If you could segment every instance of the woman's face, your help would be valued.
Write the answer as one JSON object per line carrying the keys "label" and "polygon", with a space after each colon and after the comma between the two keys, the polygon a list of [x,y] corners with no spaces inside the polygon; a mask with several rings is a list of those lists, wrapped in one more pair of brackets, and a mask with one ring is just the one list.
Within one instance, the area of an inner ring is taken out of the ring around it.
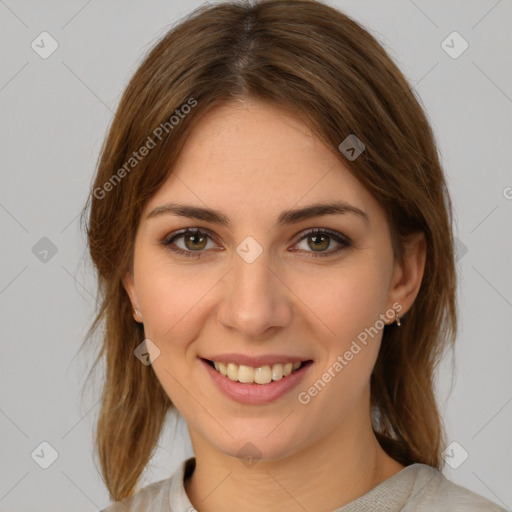
{"label": "woman's face", "polygon": [[[192,133],[171,176],[149,201],[141,218],[135,241],[133,274],[128,274],[124,281],[133,305],[141,310],[146,337],[161,351],[151,365],[167,394],[187,421],[193,444],[235,456],[254,449],[262,458],[279,459],[338,432],[356,432],[369,427],[369,378],[379,350],[383,325],[394,322],[396,311],[406,310],[412,301],[405,287],[400,285],[401,269],[394,263],[389,229],[383,210],[360,183],[344,168],[341,155],[335,155],[298,119],[273,105],[250,102],[226,105],[209,112]],[[253,362],[255,367],[269,366],[268,370],[227,367],[236,380],[277,378],[271,384],[237,383],[215,371],[204,359],[247,363],[242,356],[267,359]],[[271,363],[310,361],[302,370],[279,379],[281,368]],[[344,214],[309,210],[312,205],[347,204]],[[180,215],[165,206],[171,203],[196,209]],[[187,228],[199,228],[203,233],[182,235],[171,241],[174,233]],[[322,232],[308,235],[311,228]]]}

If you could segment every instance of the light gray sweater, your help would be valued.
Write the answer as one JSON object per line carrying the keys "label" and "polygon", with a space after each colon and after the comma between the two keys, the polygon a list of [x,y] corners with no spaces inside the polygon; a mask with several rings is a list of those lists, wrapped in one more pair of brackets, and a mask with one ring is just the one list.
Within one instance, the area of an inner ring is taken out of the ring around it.
{"label": "light gray sweater", "polygon": [[[449,481],[440,471],[427,465],[417,463],[408,466],[355,500],[332,512],[428,512],[506,512],[506,510],[481,496]],[[196,512],[185,491],[184,480],[189,477],[195,467],[195,456],[182,462],[170,478],[147,485],[132,496],[112,504],[99,512]]]}

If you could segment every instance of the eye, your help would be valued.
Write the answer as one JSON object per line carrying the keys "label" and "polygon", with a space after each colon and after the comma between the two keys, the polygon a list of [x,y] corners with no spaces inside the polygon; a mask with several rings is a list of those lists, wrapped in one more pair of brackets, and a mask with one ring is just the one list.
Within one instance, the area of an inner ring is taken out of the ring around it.
{"label": "eye", "polygon": [[[346,237],[338,233],[328,230],[315,228],[309,230],[303,234],[298,243],[298,244],[302,243],[303,247],[299,249],[311,253],[309,257],[324,257],[339,253],[341,251],[351,246],[351,241]],[[338,247],[329,251],[324,251],[330,247],[333,240],[338,244]],[[313,249],[312,251],[308,250],[308,247]]]}
{"label": "eye", "polygon": [[[197,228],[192,229],[186,228],[170,235],[164,238],[161,242],[164,246],[176,253],[188,257],[200,257],[204,249],[210,249],[213,247],[208,247],[208,241],[212,241],[212,237],[207,231]],[[175,243],[178,239],[180,243]]]}
{"label": "eye", "polygon": [[[194,257],[198,258],[202,256],[206,249],[211,249],[215,248],[212,235],[207,231],[200,228],[186,228],[166,236],[161,242],[163,246],[175,253],[187,257]],[[336,254],[352,245],[351,240],[345,236],[339,233],[324,229],[315,228],[306,231],[295,245],[302,243],[305,245],[298,250],[311,253],[308,257],[324,257]],[[324,251],[330,247],[333,239],[339,246],[329,251]],[[212,242],[213,247],[208,245],[208,241]],[[311,252],[307,247],[314,249]]]}

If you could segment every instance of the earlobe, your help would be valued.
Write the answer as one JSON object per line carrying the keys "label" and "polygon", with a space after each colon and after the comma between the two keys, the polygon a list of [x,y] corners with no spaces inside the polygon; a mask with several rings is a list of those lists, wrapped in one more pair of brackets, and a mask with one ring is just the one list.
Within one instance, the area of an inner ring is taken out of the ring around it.
{"label": "earlobe", "polygon": [[133,276],[131,271],[127,271],[122,279],[122,283],[129,297],[130,301],[132,305],[134,319],[138,322],[142,322],[142,315],[138,306],[138,300],[135,288]]}
{"label": "earlobe", "polygon": [[421,231],[410,235],[405,243],[404,250],[404,259],[403,264],[396,262],[392,286],[390,292],[389,303],[392,304],[396,302],[402,306],[399,316],[403,316],[411,307],[418,294],[422,281],[425,267],[427,248],[425,233]]}

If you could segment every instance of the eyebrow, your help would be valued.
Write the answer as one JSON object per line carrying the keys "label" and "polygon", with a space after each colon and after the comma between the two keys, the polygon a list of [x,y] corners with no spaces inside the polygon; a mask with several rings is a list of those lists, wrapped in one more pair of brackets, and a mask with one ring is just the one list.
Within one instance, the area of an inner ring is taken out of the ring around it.
{"label": "eyebrow", "polygon": [[[285,210],[281,212],[276,223],[277,226],[281,226],[288,225],[319,216],[335,214],[351,214],[363,219],[368,225],[370,222],[368,215],[362,210],[343,201],[335,201],[327,203],[316,203],[302,208],[296,209]],[[156,218],[165,215],[172,215],[185,217],[215,223],[230,228],[231,223],[228,217],[218,210],[171,202],[154,208],[146,217],[146,219]]]}

